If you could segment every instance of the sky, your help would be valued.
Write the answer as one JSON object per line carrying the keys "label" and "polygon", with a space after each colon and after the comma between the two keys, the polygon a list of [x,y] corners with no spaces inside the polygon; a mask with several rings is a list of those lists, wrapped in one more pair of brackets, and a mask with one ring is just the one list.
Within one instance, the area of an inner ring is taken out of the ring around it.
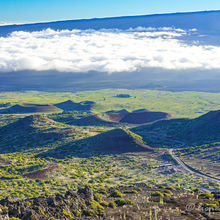
{"label": "sky", "polygon": [[182,0],[184,1],[176,0],[107,0],[38,0],[0,0],[0,24],[11,23],[24,23],[44,21],[66,20],[86,18],[103,17],[108,17],[132,15],[139,15],[159,13],[181,12],[186,11],[195,11],[212,10],[216,10],[220,9],[220,0]]}
{"label": "sky", "polygon": [[[134,72],[148,68],[159,68],[167,70],[189,70],[193,69],[200,70],[213,70],[220,69],[220,45],[199,44],[202,35],[197,28],[183,30],[177,27],[169,26],[171,27],[159,26],[157,28],[147,27],[141,27],[131,28],[126,30],[122,29],[78,30],[58,30],[46,29],[39,31],[31,32],[23,31],[13,32],[9,35],[0,38],[0,73],[17,72],[25,70],[36,71],[46,71],[55,70],[61,73],[65,72],[80,73],[87,73],[92,71],[108,73],[127,72]],[[215,10],[220,9],[220,1],[184,0],[183,2],[171,0],[156,0],[152,1],[144,0],[112,0],[110,1],[86,0],[0,0],[0,22],[13,23],[25,22],[23,23],[33,22],[59,20],[86,18],[131,15],[190,11],[211,10]],[[212,24],[218,25],[218,13],[214,13],[212,20]],[[192,36],[197,37],[199,41],[188,43],[183,39],[191,39]],[[201,24],[206,26],[203,19]],[[187,18],[183,16],[181,20]]]}

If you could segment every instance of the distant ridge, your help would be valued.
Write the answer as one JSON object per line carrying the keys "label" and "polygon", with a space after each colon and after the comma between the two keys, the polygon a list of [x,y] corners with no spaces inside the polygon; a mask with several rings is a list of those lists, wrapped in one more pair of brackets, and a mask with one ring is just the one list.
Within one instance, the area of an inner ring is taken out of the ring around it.
{"label": "distant ridge", "polygon": [[41,23],[36,23],[17,25],[12,25],[0,26],[0,35],[5,35],[14,31],[40,31],[44,29],[50,28],[56,30],[69,29],[67,30],[78,29],[84,30],[87,29],[94,29],[96,30],[105,28],[109,29],[113,28],[124,29],[135,28],[140,26],[145,27],[173,27],[187,29],[196,28],[202,31],[212,30],[215,31],[220,31],[220,10],[214,10],[210,11],[184,12],[145,15],[113,17],[85,19],[73,20],[57,21]]}
{"label": "distant ridge", "polygon": [[85,21],[104,20],[112,19],[127,18],[131,18],[136,17],[136,18],[140,17],[144,17],[161,16],[177,15],[194,14],[199,14],[220,12],[220,10],[202,10],[200,11],[190,11],[176,12],[158,13],[147,14],[137,15],[131,15],[125,16],[127,15],[118,16],[100,17],[87,18],[75,19],[59,20],[49,21],[31,22],[27,23],[11,24],[2,24],[1,27],[17,26],[30,25],[48,24],[53,23],[65,22],[80,21]]}

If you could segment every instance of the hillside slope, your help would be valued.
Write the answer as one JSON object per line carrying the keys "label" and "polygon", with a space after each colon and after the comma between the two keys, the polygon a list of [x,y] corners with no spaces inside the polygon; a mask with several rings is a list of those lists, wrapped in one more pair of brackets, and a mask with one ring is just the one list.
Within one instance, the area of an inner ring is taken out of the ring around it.
{"label": "hillside slope", "polygon": [[136,132],[140,135],[147,139],[151,138],[152,139],[160,137],[162,139],[166,140],[170,139],[171,141],[174,140],[190,144],[200,144],[211,143],[220,141],[220,110],[215,111],[211,111],[206,114],[194,119],[176,119],[160,121],[150,125],[147,125],[134,128],[132,131]]}
{"label": "hillside slope", "polygon": [[116,125],[116,123],[108,121],[105,120],[99,117],[99,115],[95,114],[97,115],[91,115],[84,117],[83,117],[79,119],[72,119],[72,121],[68,124],[72,125],[83,126],[111,126],[109,127]]}
{"label": "hillside slope", "polygon": [[0,114],[22,114],[39,113],[56,112],[58,112],[62,110],[52,105],[33,104],[26,103],[27,104],[19,105],[15,105],[8,108],[2,109],[0,110]]}
{"label": "hillside slope", "polygon": [[85,157],[93,155],[99,153],[119,153],[139,152],[143,152],[148,151],[153,152],[152,148],[143,143],[142,138],[137,135],[133,133],[123,129],[118,128],[91,137],[76,141],[67,144],[51,150],[50,150],[42,155],[51,157],[60,158],[70,157],[72,156]]}
{"label": "hillside slope", "polygon": [[54,106],[56,106],[56,107],[61,109],[65,111],[81,111],[90,112],[94,106],[95,104],[95,102],[90,101],[86,101],[78,103],[71,101],[73,100],[69,100],[67,101],[55,104]]}
{"label": "hillside slope", "polygon": [[104,114],[110,119],[108,120],[110,120],[114,122],[128,123],[131,124],[142,124],[152,122],[163,119],[167,119],[171,117],[171,115],[167,113],[161,112],[152,112],[144,110],[136,110],[138,111],[130,112],[112,112]]}
{"label": "hillside slope", "polygon": [[69,127],[71,126],[66,126],[56,122],[44,116],[38,115],[32,115],[18,120],[17,121],[7,125],[0,128],[0,148],[1,152],[9,152],[20,151],[24,149],[43,146],[47,144],[52,143],[57,140],[61,138],[70,136],[74,136],[74,134],[80,132],[74,128]]}
{"label": "hillside slope", "polygon": [[220,141],[220,110],[216,111],[210,111],[210,112],[195,119],[190,121],[184,129],[182,134],[178,134],[178,137],[183,137],[183,139],[190,141],[196,142],[197,140],[201,140],[202,142],[211,141]]}

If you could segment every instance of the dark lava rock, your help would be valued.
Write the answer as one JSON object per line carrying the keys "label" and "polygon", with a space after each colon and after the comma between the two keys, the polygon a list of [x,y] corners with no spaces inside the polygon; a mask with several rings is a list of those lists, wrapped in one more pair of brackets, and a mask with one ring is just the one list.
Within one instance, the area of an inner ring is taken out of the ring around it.
{"label": "dark lava rock", "polygon": [[83,188],[78,190],[77,194],[79,194],[81,198],[85,199],[86,200],[93,200],[94,199],[93,190],[90,188],[92,187],[86,186]]}

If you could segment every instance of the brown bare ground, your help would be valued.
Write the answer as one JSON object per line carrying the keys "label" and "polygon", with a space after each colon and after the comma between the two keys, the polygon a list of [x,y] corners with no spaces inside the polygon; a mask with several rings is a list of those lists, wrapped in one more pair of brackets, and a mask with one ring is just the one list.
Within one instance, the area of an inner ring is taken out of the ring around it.
{"label": "brown bare ground", "polygon": [[47,168],[40,170],[32,172],[30,172],[24,175],[26,177],[30,179],[40,179],[44,180],[48,179],[48,174],[49,174],[55,171],[60,169],[60,166],[58,165],[52,165]]}
{"label": "brown bare ground", "polygon": [[106,113],[106,115],[109,119],[110,120],[114,122],[118,122],[134,124],[141,124],[148,123],[163,119],[167,119],[171,117],[172,116],[167,113],[161,112],[156,112],[142,111],[144,112],[140,112],[122,113]]}

